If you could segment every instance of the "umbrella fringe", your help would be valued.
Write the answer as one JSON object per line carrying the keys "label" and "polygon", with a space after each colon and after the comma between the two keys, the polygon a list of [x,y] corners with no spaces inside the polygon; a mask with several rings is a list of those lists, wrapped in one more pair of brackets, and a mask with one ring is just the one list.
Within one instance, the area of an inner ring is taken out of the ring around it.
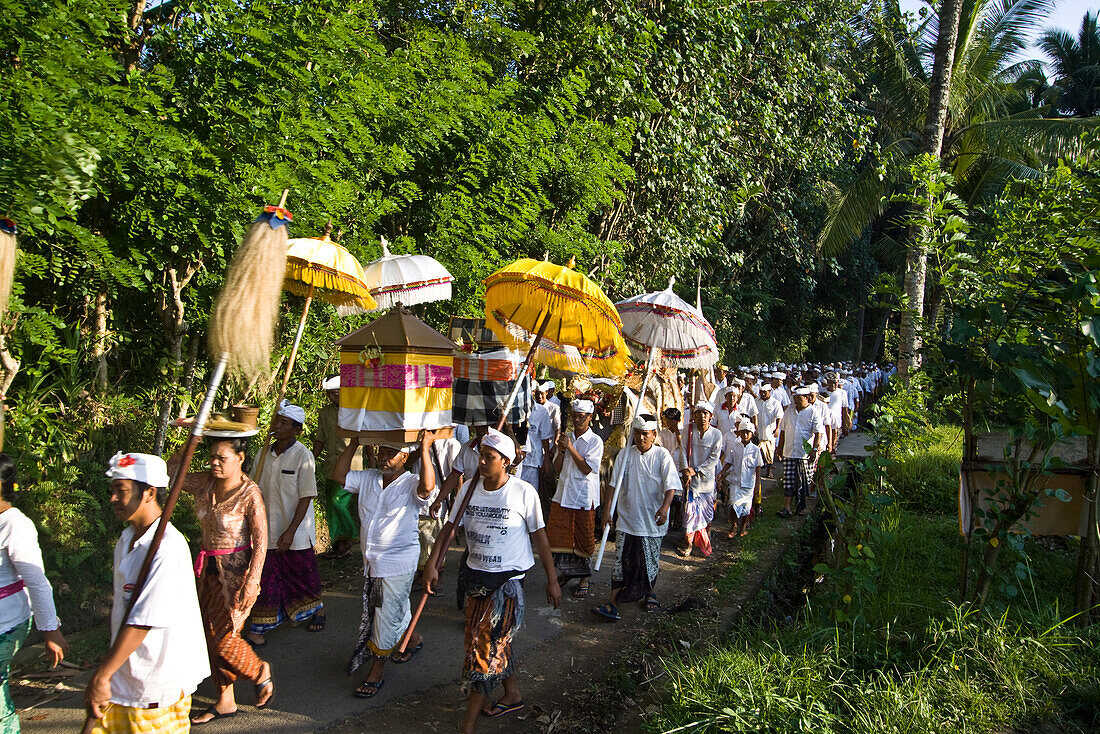
{"label": "umbrella fringe", "polygon": [[452,281],[440,279],[435,281],[426,281],[418,283],[408,283],[397,286],[389,286],[371,290],[371,294],[382,309],[394,308],[398,303],[405,305],[412,305],[445,300],[449,300],[452,296]]}
{"label": "umbrella fringe", "polygon": [[209,322],[209,346],[213,355],[229,354],[229,369],[250,376],[266,371],[269,365],[285,273],[288,236],[286,226],[273,227],[262,219],[252,224],[235,253],[227,271],[224,285]]}

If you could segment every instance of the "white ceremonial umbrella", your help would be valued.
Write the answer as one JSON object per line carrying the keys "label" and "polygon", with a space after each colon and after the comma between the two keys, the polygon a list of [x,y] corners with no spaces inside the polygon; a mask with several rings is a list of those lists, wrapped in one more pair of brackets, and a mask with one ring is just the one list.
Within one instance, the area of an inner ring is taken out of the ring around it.
{"label": "white ceremonial umbrella", "polygon": [[[381,258],[364,266],[364,281],[380,309],[390,309],[399,303],[406,306],[451,299],[453,276],[445,267],[432,257],[412,254],[394,255],[390,253],[386,239],[382,238],[381,243],[383,254]],[[341,309],[342,315],[345,310],[351,313],[364,312],[353,309]]]}
{"label": "white ceremonial umbrella", "polygon": [[[615,304],[623,323],[624,340],[638,359],[644,353],[646,361],[645,373],[634,412],[642,405],[650,378],[658,362],[662,365],[689,368],[711,368],[717,363],[719,355],[714,329],[698,310],[672,292],[675,281],[674,277],[665,291],[642,294]],[[614,515],[625,471],[616,473],[610,516]],[[610,525],[605,525],[594,568],[599,571],[609,534]],[[628,427],[633,421],[633,414],[627,420]],[[633,431],[629,445],[633,445]]]}

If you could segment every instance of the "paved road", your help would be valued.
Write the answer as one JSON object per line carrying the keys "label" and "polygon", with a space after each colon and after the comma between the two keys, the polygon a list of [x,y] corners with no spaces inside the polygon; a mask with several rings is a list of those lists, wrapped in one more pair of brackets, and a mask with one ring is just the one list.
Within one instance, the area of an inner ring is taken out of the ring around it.
{"label": "paved road", "polygon": [[[237,684],[238,699],[243,705],[240,714],[202,729],[215,734],[242,732],[300,733],[314,731],[381,706],[407,695],[459,680],[463,649],[462,613],[456,608],[453,592],[461,551],[452,551],[444,573],[448,596],[431,599],[419,627],[425,636],[425,648],[408,665],[387,664],[384,689],[372,700],[357,699],[350,694],[366,672],[346,677],[346,664],[356,638],[362,606],[360,594],[343,591],[325,594],[328,626],[323,633],[309,633],[303,628],[281,629],[272,634],[260,655],[272,663],[277,691],[270,706],[261,712],[250,705],[254,699],[250,686]],[[82,692],[88,673],[65,681],[80,690],[21,714],[22,731],[28,734],[69,734],[78,730],[83,720]],[[549,607],[545,600],[542,567],[535,568],[527,585],[528,597],[527,617],[516,641],[516,652],[520,658],[536,645],[561,633],[562,613]],[[211,702],[212,687],[208,681],[197,691],[195,707],[204,707]],[[607,559],[596,579],[605,582],[599,587],[606,588],[610,578],[611,559]]]}

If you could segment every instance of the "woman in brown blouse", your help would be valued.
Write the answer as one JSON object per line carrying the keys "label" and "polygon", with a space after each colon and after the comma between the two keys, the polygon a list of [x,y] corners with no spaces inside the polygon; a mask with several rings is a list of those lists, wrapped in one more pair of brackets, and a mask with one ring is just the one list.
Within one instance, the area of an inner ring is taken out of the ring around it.
{"label": "woman in brown blouse", "polygon": [[[216,438],[209,441],[210,470],[188,474],[184,489],[194,495],[196,514],[202,534],[200,551],[195,563],[200,604],[214,679],[219,695],[216,704],[192,718],[192,724],[197,725],[235,714],[237,710],[233,684],[236,679],[250,680],[256,685],[256,706],[263,709],[274,693],[270,665],[261,659],[243,638],[241,632],[259,592],[260,580],[267,548],[267,522],[262,495],[257,485],[244,473],[247,442],[242,438]],[[170,472],[181,458],[178,453],[170,463]]]}

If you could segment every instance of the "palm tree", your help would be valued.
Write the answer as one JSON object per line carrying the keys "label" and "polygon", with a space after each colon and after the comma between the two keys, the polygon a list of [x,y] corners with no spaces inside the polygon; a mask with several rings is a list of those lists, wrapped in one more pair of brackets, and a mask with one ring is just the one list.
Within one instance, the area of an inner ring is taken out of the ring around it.
{"label": "palm tree", "polygon": [[[943,168],[955,178],[955,193],[967,206],[974,208],[1000,195],[1009,179],[1038,177],[1062,156],[1073,153],[1080,134],[1090,123],[1079,118],[1049,117],[1050,108],[1036,108],[1030,99],[1043,66],[1037,60],[1015,61],[1028,44],[1028,33],[1048,15],[1054,0],[963,0],[950,80],[947,110],[939,155]],[[896,223],[903,211],[891,198],[910,187],[908,167],[924,148],[935,49],[939,34],[939,18],[933,12],[911,29],[905,23],[897,0],[879,0],[859,19],[861,42],[870,70],[856,102],[875,120],[874,139],[856,142],[869,152],[849,180],[831,186],[830,211],[817,241],[823,256],[830,256],[846,249],[851,242],[870,233],[873,248],[885,262],[903,263],[912,233]]]}
{"label": "palm tree", "polygon": [[1100,113],[1100,35],[1098,31],[1096,14],[1085,13],[1077,38],[1065,31],[1056,29],[1047,29],[1039,39],[1038,46],[1050,59],[1055,79],[1046,95],[1058,112],[1078,117],[1091,117]]}

